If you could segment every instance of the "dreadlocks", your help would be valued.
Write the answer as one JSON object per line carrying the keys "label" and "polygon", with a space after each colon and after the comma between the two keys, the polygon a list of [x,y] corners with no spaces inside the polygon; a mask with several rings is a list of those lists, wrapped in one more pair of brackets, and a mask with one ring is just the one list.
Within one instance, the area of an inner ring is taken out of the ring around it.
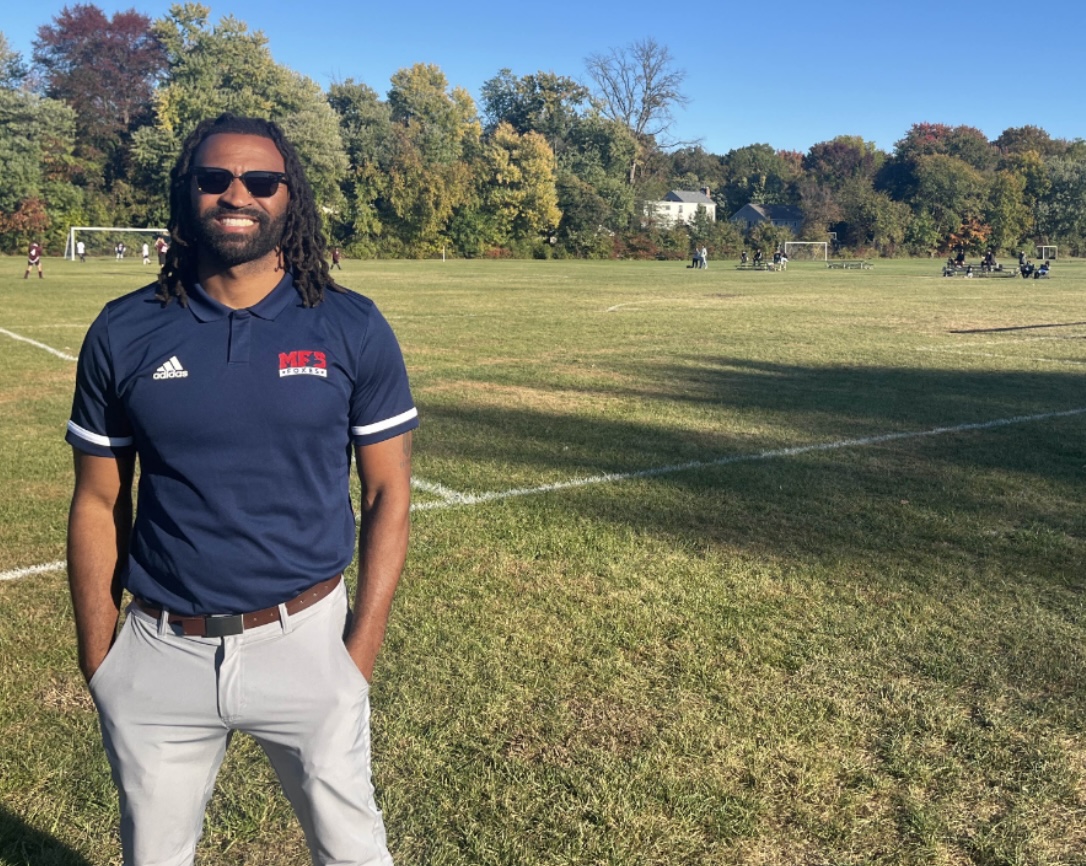
{"label": "dreadlocks", "polygon": [[347,291],[332,280],[324,255],[326,244],[313,194],[296,151],[277,124],[267,120],[224,113],[217,118],[202,121],[184,142],[181,153],[171,172],[169,192],[170,216],[168,226],[171,242],[158,278],[157,298],[166,304],[175,296],[183,306],[188,305],[185,284],[196,281],[195,217],[190,191],[190,173],[196,152],[207,138],[216,134],[233,134],[252,135],[270,139],[276,146],[284,159],[289,198],[280,250],[285,268],[291,273],[304,305],[310,307],[320,304],[326,287],[336,291]]}

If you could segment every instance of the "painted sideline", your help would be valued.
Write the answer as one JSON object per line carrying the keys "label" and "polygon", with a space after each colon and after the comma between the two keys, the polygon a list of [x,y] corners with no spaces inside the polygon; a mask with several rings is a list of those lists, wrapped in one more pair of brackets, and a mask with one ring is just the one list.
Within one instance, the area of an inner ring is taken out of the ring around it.
{"label": "painted sideline", "polygon": [[[1086,414],[1086,407],[1073,409],[913,431],[907,431],[770,450],[751,454],[731,456],[710,461],[696,461],[623,473],[609,473],[538,486],[479,494],[464,494],[435,483],[413,478],[412,485],[418,489],[441,496],[441,501],[412,504],[411,511],[424,511],[487,503],[507,499],[595,485],[659,476],[693,470],[851,448],[972,431],[986,430],[1015,425]],[[0,573],[0,582],[18,579],[40,573],[62,570],[67,566],[64,560]]]}
{"label": "painted sideline", "polygon": [[30,344],[64,360],[75,362],[78,358],[59,351],[47,345],[2,328],[0,328],[0,334],[3,334],[13,339]]}

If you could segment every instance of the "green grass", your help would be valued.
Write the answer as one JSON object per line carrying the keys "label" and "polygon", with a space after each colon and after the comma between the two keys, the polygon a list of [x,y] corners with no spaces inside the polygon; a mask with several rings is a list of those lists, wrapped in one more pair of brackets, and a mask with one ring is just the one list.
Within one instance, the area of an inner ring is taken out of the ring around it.
{"label": "green grass", "polygon": [[[400,864],[615,864],[917,864],[1086,864],[1086,517],[1086,414],[1053,414],[1086,409],[1086,262],[1058,261],[1051,280],[940,278],[941,261],[879,261],[873,271],[836,271],[794,262],[787,273],[739,273],[725,260],[695,272],[673,262],[348,262],[342,281],[377,300],[401,338],[421,415],[414,469],[419,480],[486,501],[451,505],[433,488],[417,490],[412,549],[374,684],[374,770],[394,856]],[[114,796],[75,659],[64,575],[55,571],[0,583],[0,864],[119,864]],[[75,365],[0,333],[0,572],[62,559],[71,456],[63,440]],[[47,279],[22,281],[22,259],[0,259],[0,327],[72,355],[103,302],[148,280],[138,261],[46,262]],[[219,780],[198,862],[285,865],[306,862],[300,833],[257,747],[237,739]]]}

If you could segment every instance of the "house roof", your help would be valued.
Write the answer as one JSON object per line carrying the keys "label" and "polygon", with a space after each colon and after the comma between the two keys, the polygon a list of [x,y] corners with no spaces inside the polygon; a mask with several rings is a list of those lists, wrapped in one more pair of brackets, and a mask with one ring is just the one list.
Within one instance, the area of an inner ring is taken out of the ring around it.
{"label": "house roof", "polygon": [[662,199],[665,201],[709,205],[716,204],[711,198],[701,191],[677,190],[672,190]]}
{"label": "house roof", "polygon": [[804,214],[801,208],[791,205],[752,203],[743,207],[733,215],[733,219],[740,214],[744,208],[751,208],[768,220],[776,222],[803,222]]}

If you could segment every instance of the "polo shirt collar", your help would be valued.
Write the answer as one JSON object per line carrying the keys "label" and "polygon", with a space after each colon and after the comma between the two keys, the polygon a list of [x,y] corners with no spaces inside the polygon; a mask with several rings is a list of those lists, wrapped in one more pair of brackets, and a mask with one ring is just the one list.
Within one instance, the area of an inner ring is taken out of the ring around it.
{"label": "polo shirt collar", "polygon": [[[288,272],[268,295],[247,310],[252,314],[266,320],[274,320],[293,300],[297,300],[297,292],[294,286],[292,275]],[[196,319],[201,322],[215,321],[229,316],[235,310],[226,306],[209,296],[201,285],[197,282],[188,287],[188,307]]]}

